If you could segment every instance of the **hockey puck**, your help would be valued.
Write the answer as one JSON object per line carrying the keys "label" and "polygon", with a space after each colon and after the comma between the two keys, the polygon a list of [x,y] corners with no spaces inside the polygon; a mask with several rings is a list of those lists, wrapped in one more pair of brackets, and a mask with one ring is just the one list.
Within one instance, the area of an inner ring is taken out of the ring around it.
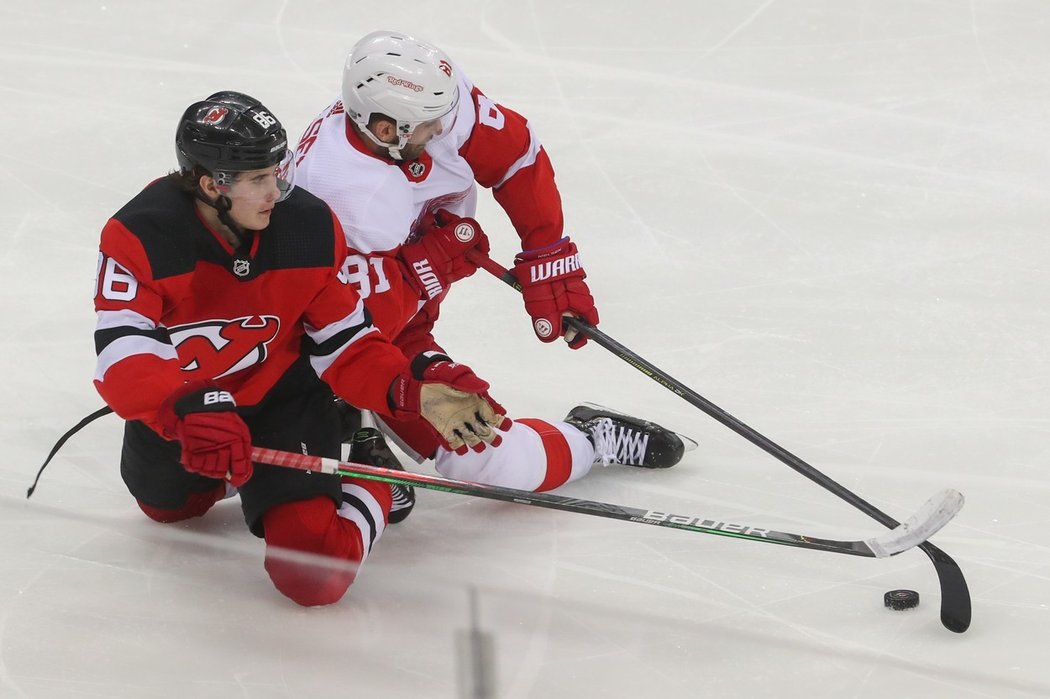
{"label": "hockey puck", "polygon": [[885,607],[895,610],[907,610],[916,607],[919,603],[919,595],[916,591],[901,589],[886,592],[884,596],[884,603]]}

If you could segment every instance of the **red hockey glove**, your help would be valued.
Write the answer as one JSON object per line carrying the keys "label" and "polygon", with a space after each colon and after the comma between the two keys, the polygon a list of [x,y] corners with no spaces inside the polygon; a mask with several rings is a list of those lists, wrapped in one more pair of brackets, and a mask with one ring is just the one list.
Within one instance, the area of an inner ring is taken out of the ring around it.
{"label": "red hockey glove", "polygon": [[186,470],[214,479],[226,479],[235,487],[241,487],[252,476],[251,438],[247,427],[235,410],[236,405],[230,393],[209,384],[190,384],[173,394],[161,407],[159,417],[167,439],[177,439],[182,445],[181,461]]}
{"label": "red hockey glove", "polygon": [[453,282],[472,275],[478,267],[466,259],[466,252],[475,249],[487,254],[490,248],[488,238],[474,219],[458,217],[445,210],[439,210],[422,226],[422,235],[417,241],[405,244],[400,248],[399,255],[405,266],[408,280],[423,300],[433,298],[448,288]]}
{"label": "red hockey glove", "polygon": [[446,355],[435,352],[423,352],[412,361],[410,367],[392,382],[388,395],[388,401],[393,417],[403,420],[422,417],[433,427],[447,449],[465,454],[468,446],[478,452],[482,451],[486,443],[496,448],[503,439],[491,428],[508,431],[513,421],[504,416],[504,408],[490,398],[487,392],[489,384],[475,375],[467,365],[453,363]]}
{"label": "red hockey glove", "polygon": [[592,325],[597,325],[599,321],[593,298],[585,281],[586,274],[581,266],[576,245],[566,237],[552,245],[518,254],[512,271],[521,286],[526,310],[533,320],[533,328],[536,335],[542,342],[551,342],[564,335],[571,348],[576,349],[587,343],[587,337],[570,329],[567,335],[563,315],[568,314],[578,316]]}

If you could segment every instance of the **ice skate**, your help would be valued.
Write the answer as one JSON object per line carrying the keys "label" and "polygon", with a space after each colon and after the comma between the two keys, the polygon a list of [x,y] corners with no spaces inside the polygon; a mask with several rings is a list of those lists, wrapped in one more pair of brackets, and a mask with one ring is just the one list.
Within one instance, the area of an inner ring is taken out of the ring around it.
{"label": "ice skate", "polygon": [[[387,445],[381,433],[375,427],[363,427],[355,432],[350,441],[350,458],[352,462],[372,465],[393,470],[404,470],[396,457]],[[398,523],[407,518],[414,506],[415,501],[414,488],[408,485],[390,484],[392,499],[392,503],[388,518],[389,523]]]}
{"label": "ice skate", "polygon": [[587,434],[595,448],[595,464],[618,464],[649,468],[668,468],[678,463],[686,452],[696,448],[697,442],[649,421],[629,416],[596,404],[582,404],[572,409],[564,420]]}

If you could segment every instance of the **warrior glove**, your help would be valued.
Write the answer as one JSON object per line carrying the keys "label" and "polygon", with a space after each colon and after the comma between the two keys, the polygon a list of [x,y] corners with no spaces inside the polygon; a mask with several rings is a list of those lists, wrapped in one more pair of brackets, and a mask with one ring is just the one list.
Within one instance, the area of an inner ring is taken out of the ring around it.
{"label": "warrior glove", "polygon": [[513,273],[521,287],[526,311],[532,317],[534,333],[543,342],[551,342],[563,335],[570,347],[577,349],[587,343],[587,337],[566,326],[562,317],[568,315],[577,316],[592,325],[597,325],[599,321],[593,298],[585,281],[586,275],[581,265],[576,245],[566,237],[553,244],[543,248],[522,252],[516,256]]}

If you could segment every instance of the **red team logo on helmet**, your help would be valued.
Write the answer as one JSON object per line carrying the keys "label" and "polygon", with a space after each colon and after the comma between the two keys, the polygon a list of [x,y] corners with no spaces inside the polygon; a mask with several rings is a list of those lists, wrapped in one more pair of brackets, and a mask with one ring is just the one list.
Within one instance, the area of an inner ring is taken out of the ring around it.
{"label": "red team logo on helmet", "polygon": [[280,328],[280,320],[274,316],[251,316],[227,320],[219,319],[175,327],[169,331],[172,344],[176,347],[183,370],[198,373],[202,378],[217,379],[261,363],[268,357],[267,346],[276,336]]}
{"label": "red team logo on helmet", "polygon": [[200,123],[211,125],[221,122],[229,112],[228,108],[215,106],[211,108],[200,120]]}
{"label": "red team logo on helmet", "polygon": [[450,77],[452,76],[452,67],[448,62],[444,60],[439,60],[439,66],[440,70]]}

